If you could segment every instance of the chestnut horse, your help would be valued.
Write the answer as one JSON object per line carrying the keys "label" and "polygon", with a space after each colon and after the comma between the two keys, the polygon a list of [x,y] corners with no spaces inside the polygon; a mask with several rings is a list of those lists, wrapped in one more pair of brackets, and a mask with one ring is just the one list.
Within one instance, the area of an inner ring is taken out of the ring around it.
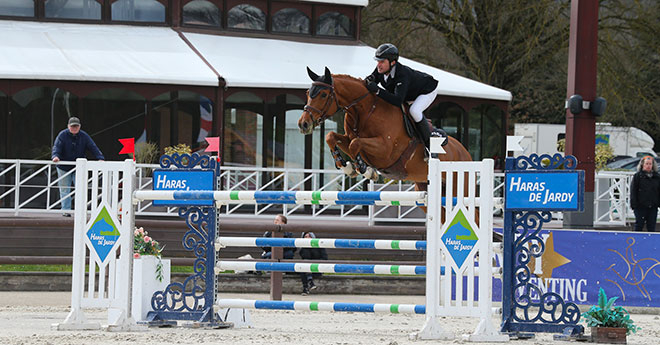
{"label": "chestnut horse", "polygon": [[[357,176],[356,168],[367,178],[375,180],[379,177],[376,170],[388,178],[415,182],[417,190],[425,190],[428,177],[428,166],[424,152],[425,148],[423,143],[417,139],[409,137],[404,127],[401,109],[388,103],[367,90],[363,80],[346,75],[332,75],[326,66],[324,76],[317,75],[308,68],[308,73],[313,82],[308,92],[306,105],[298,123],[301,133],[306,135],[311,134],[317,125],[340,110],[345,110],[344,127],[346,135],[330,132],[326,135],[326,142],[330,149],[335,160],[336,167],[341,169],[351,177]],[[444,161],[472,161],[471,156],[461,143],[452,137],[448,137],[448,143],[443,147],[446,152],[438,157]],[[356,163],[346,162],[341,155],[338,148],[347,154]]]}

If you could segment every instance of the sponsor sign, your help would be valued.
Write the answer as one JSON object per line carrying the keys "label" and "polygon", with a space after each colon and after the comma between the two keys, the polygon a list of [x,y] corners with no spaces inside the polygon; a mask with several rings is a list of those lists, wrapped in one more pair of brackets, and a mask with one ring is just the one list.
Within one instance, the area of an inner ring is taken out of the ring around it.
{"label": "sponsor sign", "polygon": [[[539,289],[533,289],[530,296],[535,303],[539,301],[539,293],[553,292],[559,294],[565,301],[585,305],[598,305],[598,291],[602,286],[608,297],[619,296],[615,305],[649,307],[660,307],[660,234],[656,233],[573,230],[541,230],[539,236],[543,242],[545,250],[542,256],[533,258],[527,266],[531,274],[530,283]],[[501,300],[501,280],[493,279],[493,292],[494,300]],[[502,261],[502,255],[498,253],[495,258],[499,267]],[[501,234],[502,229],[494,229]]]}
{"label": "sponsor sign", "polygon": [[[215,190],[215,176],[214,171],[210,170],[154,170],[153,179],[154,190],[183,191],[190,191],[203,190],[208,191]],[[213,200],[154,200],[153,204],[157,206],[180,206],[184,205],[209,206],[213,206]]]}
{"label": "sponsor sign", "polygon": [[121,234],[117,226],[118,222],[108,211],[108,206],[104,204],[102,206],[93,218],[94,220],[89,225],[86,233],[91,245],[94,249],[99,260],[99,266],[102,266],[115,246]]}
{"label": "sponsor sign", "polygon": [[567,171],[541,171],[536,170],[532,171],[507,172],[505,175],[505,210],[568,211],[583,211],[584,207],[584,171],[575,170]]}
{"label": "sponsor sign", "polygon": [[442,243],[453,260],[455,264],[455,270],[460,272],[467,258],[474,249],[477,242],[478,238],[474,229],[478,228],[465,217],[465,210],[458,207],[450,219],[452,219],[445,228],[445,229],[441,238]]}

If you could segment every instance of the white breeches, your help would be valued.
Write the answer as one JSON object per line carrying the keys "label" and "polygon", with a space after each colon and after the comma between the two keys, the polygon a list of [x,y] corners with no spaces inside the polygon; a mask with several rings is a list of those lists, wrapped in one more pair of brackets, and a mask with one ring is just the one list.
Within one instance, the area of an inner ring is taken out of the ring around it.
{"label": "white breeches", "polygon": [[425,110],[432,104],[436,97],[436,91],[434,90],[433,92],[426,94],[419,95],[411,104],[409,111],[415,122],[421,121],[424,117],[423,111]]}

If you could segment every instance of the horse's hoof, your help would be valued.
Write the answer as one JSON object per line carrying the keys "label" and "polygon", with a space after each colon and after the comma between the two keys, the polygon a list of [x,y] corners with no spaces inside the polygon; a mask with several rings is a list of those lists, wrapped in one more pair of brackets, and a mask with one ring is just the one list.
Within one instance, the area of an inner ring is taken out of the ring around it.
{"label": "horse's hoof", "polygon": [[363,175],[366,179],[369,179],[375,182],[378,180],[379,176],[378,172],[374,169],[370,167],[368,167]]}
{"label": "horse's hoof", "polygon": [[345,166],[341,168],[343,172],[347,175],[352,178],[354,178],[358,176],[358,174],[356,170],[351,162],[347,162]]}

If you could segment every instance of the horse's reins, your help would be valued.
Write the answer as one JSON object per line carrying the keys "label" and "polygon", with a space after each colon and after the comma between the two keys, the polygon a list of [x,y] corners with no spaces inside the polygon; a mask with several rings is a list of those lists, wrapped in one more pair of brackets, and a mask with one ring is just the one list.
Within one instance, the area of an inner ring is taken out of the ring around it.
{"label": "horse's reins", "polygon": [[[339,110],[339,108],[343,108],[347,112],[351,108],[358,104],[371,93],[369,92],[364,94],[353,101],[348,105],[343,107],[339,105],[335,92],[334,85],[319,81],[314,81],[312,85],[320,86],[328,88],[331,90],[330,95],[327,99],[324,105],[322,111],[316,108],[309,105],[305,105],[303,109],[304,111],[313,112],[320,114],[318,120],[313,120],[314,126],[317,126],[320,122],[325,120],[331,116]],[[366,122],[373,113],[375,109],[376,103],[376,98],[373,104],[364,122]],[[328,112],[331,104],[331,97],[334,102],[336,107],[335,111],[331,113]],[[358,134],[357,122],[353,130],[356,135]]]}

